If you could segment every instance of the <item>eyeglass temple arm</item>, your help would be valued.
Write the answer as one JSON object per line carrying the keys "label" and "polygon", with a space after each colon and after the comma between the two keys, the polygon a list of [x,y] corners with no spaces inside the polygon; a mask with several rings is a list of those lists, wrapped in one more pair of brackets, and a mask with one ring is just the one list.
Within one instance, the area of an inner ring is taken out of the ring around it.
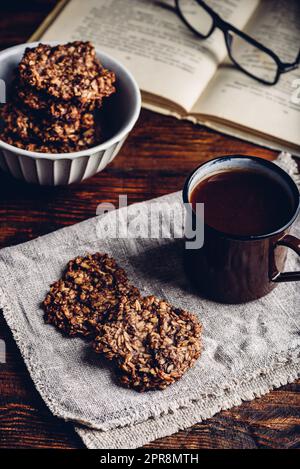
{"label": "eyeglass temple arm", "polygon": [[298,68],[300,63],[300,49],[297,57],[295,61],[291,63],[282,63],[282,68],[281,73],[285,73]]}

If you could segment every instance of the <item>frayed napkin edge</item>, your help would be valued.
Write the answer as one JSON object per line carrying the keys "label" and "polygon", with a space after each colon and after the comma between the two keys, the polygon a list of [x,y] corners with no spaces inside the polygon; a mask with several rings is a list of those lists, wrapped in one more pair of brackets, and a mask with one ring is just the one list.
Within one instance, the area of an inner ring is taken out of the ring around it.
{"label": "frayed napkin edge", "polygon": [[186,408],[179,408],[176,412],[171,412],[167,415],[152,419],[152,426],[157,428],[149,428],[150,418],[142,423],[106,431],[95,430],[75,425],[75,430],[86,446],[90,449],[135,449],[151,442],[157,439],[169,436],[181,430],[185,429],[210,418],[221,411],[230,409],[243,403],[263,396],[275,389],[293,382],[300,377],[300,369],[299,364],[287,367],[283,367],[284,372],[278,378],[278,370],[271,370],[268,375],[261,376],[245,384],[242,391],[232,389],[230,394],[228,394],[224,400],[225,393],[217,398],[213,397],[208,401],[206,400],[199,405],[199,401],[193,402]]}
{"label": "frayed napkin edge", "polygon": [[[215,399],[223,399],[240,386],[245,387],[245,397],[240,400],[253,400],[258,395],[269,392],[266,389],[265,393],[261,387],[251,391],[248,384],[264,378],[267,382],[266,386],[268,386],[268,376],[274,376],[274,381],[270,381],[270,391],[273,386],[278,387],[289,383],[291,375],[294,381],[300,374],[300,347],[292,348],[278,353],[269,357],[270,366],[258,369],[253,373],[249,375],[245,369],[245,380],[234,380],[224,385],[219,389],[211,390],[208,395],[202,392],[187,399],[177,399],[176,402],[169,402],[167,405],[159,403],[154,409],[144,409],[146,412],[142,419],[137,417],[135,421],[128,417],[121,419],[119,417],[117,426],[114,420],[101,424],[93,420],[87,421],[73,418],[68,412],[62,411],[62,405],[56,402],[53,398],[53,392],[48,390],[47,380],[44,376],[43,369],[38,360],[32,354],[17,326],[15,321],[13,312],[2,288],[0,288],[0,307],[9,326],[13,334],[14,339],[23,357],[32,379],[38,391],[49,408],[54,415],[68,421],[87,427],[88,429],[103,432],[108,432],[120,428],[129,427],[145,423],[150,419],[158,419],[165,415],[174,414],[182,409],[188,409],[191,404],[200,403],[207,400],[207,405],[212,404]],[[276,383],[276,375],[280,369],[286,370],[281,375]],[[299,367],[296,374],[291,374],[292,367]],[[197,418],[201,420],[208,418],[200,413]],[[225,403],[225,409],[230,408],[230,401]],[[127,408],[126,413],[130,414],[134,409]],[[238,404],[232,403],[231,407]]]}

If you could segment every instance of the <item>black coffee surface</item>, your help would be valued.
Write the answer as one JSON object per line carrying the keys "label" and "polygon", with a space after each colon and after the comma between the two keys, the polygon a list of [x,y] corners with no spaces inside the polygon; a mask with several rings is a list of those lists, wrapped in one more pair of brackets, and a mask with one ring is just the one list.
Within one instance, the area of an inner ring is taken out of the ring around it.
{"label": "black coffee surface", "polygon": [[204,211],[205,223],[218,230],[228,234],[246,236],[268,234],[284,226],[292,216],[293,208],[293,202],[284,187],[270,177],[250,170],[240,170],[225,170],[209,176],[198,183],[191,193],[190,200],[194,209],[197,202],[205,204]]}

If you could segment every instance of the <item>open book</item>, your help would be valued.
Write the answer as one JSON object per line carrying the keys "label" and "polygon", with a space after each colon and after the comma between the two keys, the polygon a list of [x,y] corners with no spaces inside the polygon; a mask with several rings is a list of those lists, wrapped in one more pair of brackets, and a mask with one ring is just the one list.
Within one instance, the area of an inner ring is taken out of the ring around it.
{"label": "open book", "polygon": [[[247,140],[279,150],[286,150],[300,156],[300,69],[282,75],[278,84],[274,86],[262,85],[239,71],[229,62],[222,32],[217,29],[208,40],[200,40],[183,24],[175,13],[173,0],[64,0],[46,20],[31,39],[36,40],[65,42],[77,39],[90,40],[101,49],[117,58],[129,68],[136,78],[143,93],[143,106],[154,111],[186,119]],[[223,18],[251,35],[278,54],[284,62],[295,61],[300,45],[300,0],[233,0],[226,2],[222,0],[207,0],[208,4],[214,8]]]}

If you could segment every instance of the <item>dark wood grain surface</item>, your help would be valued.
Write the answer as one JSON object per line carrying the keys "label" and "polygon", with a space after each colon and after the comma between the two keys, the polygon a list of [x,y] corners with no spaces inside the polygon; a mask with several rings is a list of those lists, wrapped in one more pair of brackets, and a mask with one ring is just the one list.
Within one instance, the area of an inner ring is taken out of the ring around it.
{"label": "dark wood grain surface", "polygon": [[[250,154],[273,159],[277,153],[214,132],[199,126],[143,111],[140,120],[118,157],[106,170],[81,184],[62,188],[42,188],[21,183],[0,172],[0,212],[1,218],[0,243],[1,247],[17,244],[94,216],[97,205],[102,201],[116,202],[119,194],[128,194],[130,203],[151,198],[181,189],[186,176],[199,163],[217,155],[235,153]],[[221,412],[212,418],[167,438],[156,441],[148,446],[154,448],[190,449],[213,448],[300,448],[300,381],[273,391],[263,397],[230,410]],[[83,444],[74,432],[71,425],[53,416],[42,401],[32,382],[4,319],[0,315],[0,338],[5,341],[7,350],[7,364],[0,364],[0,448],[82,448]],[[26,41],[56,2],[52,1],[10,1],[1,2],[0,29],[0,49]]]}

